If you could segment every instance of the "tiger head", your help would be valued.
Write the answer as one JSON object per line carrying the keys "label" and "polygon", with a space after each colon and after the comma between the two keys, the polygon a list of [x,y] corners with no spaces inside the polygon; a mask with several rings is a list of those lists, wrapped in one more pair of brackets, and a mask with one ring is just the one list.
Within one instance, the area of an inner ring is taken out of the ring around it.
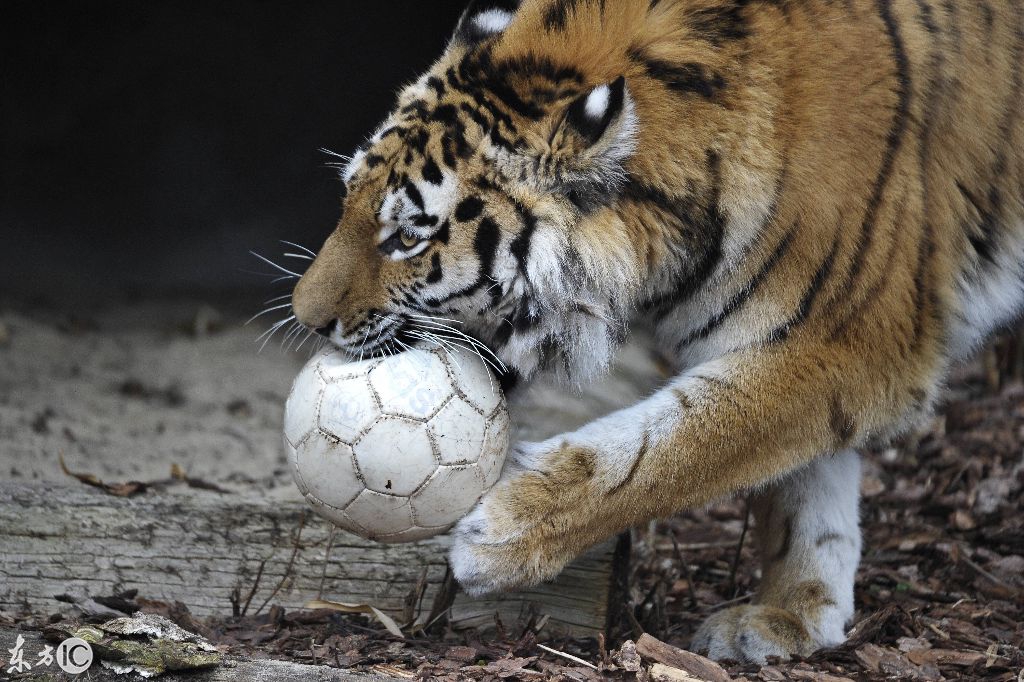
{"label": "tiger head", "polygon": [[[334,345],[355,355],[375,355],[430,341],[472,346],[460,332],[487,345],[516,375],[528,376],[547,368],[578,382],[604,371],[646,286],[647,262],[659,254],[658,248],[637,243],[648,238],[635,223],[615,218],[616,200],[628,188],[639,135],[636,105],[621,58],[590,58],[586,72],[567,53],[559,57],[537,45],[532,35],[548,21],[540,2],[477,1],[465,12],[444,56],[423,76],[400,93],[396,109],[342,168],[346,190],[341,220],[294,291],[292,307],[299,322],[327,337]],[[648,2],[626,4],[644,13]]]}

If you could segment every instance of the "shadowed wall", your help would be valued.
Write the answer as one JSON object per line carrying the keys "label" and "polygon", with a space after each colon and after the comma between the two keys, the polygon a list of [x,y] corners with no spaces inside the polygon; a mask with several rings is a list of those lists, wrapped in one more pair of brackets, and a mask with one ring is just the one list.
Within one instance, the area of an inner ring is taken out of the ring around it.
{"label": "shadowed wall", "polygon": [[0,185],[0,292],[63,294],[246,288],[263,282],[241,270],[260,269],[247,250],[278,251],[277,238],[318,246],[338,218],[339,184],[320,147],[349,153],[387,112],[397,87],[416,76],[441,52],[462,8],[462,2],[316,0],[302,3],[97,2],[83,3],[7,2],[0,37]]}

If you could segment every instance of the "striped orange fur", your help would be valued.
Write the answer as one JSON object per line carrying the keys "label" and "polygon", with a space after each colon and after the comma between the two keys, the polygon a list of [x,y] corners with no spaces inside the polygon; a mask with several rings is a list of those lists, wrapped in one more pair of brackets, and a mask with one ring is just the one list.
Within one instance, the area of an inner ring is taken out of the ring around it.
{"label": "striped orange fur", "polygon": [[452,560],[457,577],[473,593],[547,580],[586,547],[632,525],[747,488],[755,490],[766,583],[754,604],[715,615],[694,641],[717,657],[763,660],[840,642],[852,609],[852,581],[859,555],[856,448],[900,433],[930,410],[951,363],[970,354],[992,331],[1016,318],[1024,303],[1024,0],[524,0],[477,0],[467,11],[448,49],[428,73],[401,93],[398,107],[346,168],[345,215],[294,293],[297,318],[351,351],[388,352],[426,317],[458,320],[464,331],[489,344],[523,382],[544,371],[578,383],[602,374],[632,324],[643,320],[681,367],[680,374],[650,398],[550,441],[517,444],[501,482],[457,528]]}

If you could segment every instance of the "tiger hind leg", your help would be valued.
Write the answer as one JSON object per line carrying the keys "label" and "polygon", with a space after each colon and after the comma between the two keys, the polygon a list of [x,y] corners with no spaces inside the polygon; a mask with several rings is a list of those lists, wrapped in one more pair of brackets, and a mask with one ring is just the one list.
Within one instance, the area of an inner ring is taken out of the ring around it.
{"label": "tiger hind leg", "polygon": [[859,519],[860,460],[856,452],[848,451],[826,455],[758,491],[752,498],[756,542],[763,566],[763,580],[753,603],[723,610],[709,617],[695,635],[691,648],[696,651],[707,651],[712,658],[763,664],[769,655],[787,659],[793,654],[807,655],[820,648],[838,645],[845,640],[845,625],[853,614],[853,585],[861,550]]}

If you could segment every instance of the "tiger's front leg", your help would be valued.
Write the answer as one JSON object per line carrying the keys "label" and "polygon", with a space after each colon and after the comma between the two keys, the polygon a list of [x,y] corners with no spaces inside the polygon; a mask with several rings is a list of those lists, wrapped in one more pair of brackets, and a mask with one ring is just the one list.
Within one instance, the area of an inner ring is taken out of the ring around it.
{"label": "tiger's front leg", "polygon": [[[588,547],[631,526],[770,481],[778,481],[823,454],[843,451],[857,441],[861,433],[880,430],[882,415],[897,413],[903,398],[885,387],[894,383],[870,380],[871,372],[843,349],[813,346],[804,350],[790,347],[735,354],[691,370],[640,403],[597,420],[576,431],[543,442],[517,446],[498,484],[456,528],[451,558],[455,576],[471,594],[480,594],[553,578],[565,564]],[[812,614],[835,614],[840,622],[850,616],[850,585],[817,585],[827,575],[789,571],[783,564],[772,586],[772,595],[754,623],[773,641],[751,652],[750,659],[762,650],[775,654],[800,653],[833,641],[843,622],[822,627]],[[843,562],[842,575],[852,577],[859,555],[859,535],[844,524],[814,526],[816,538],[804,539],[800,517],[789,518],[791,548],[844,537],[853,551],[834,554]],[[714,654],[748,656],[735,640],[750,633],[736,618],[712,625],[704,644],[715,646]],[[857,491],[857,466],[846,466],[846,490]],[[784,542],[767,537],[764,543],[781,556]],[[775,527],[784,534],[786,519]],[[856,520],[854,492],[852,520]],[[841,607],[829,610],[828,601]]]}

